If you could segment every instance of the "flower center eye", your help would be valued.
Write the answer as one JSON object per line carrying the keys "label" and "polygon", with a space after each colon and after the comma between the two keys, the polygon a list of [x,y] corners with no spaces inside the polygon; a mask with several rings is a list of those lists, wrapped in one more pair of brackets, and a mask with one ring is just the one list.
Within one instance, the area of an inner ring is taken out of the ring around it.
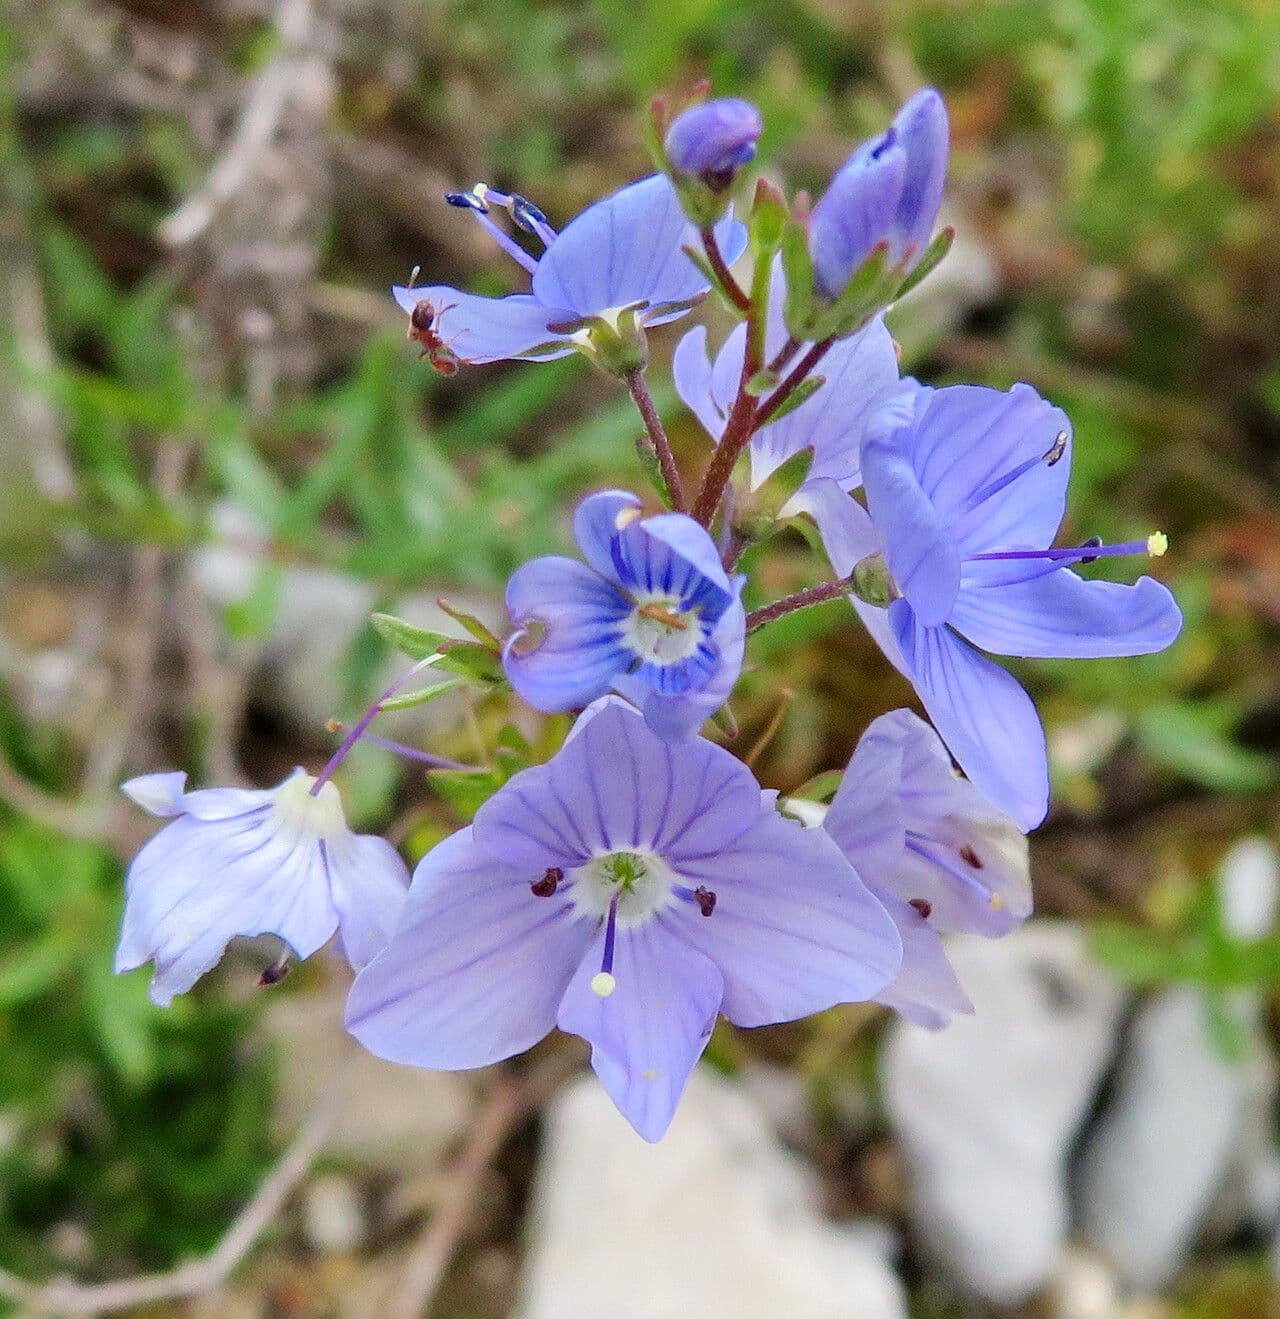
{"label": "flower center eye", "polygon": [[701,621],[697,610],[682,610],[680,599],[670,596],[656,595],[647,597],[635,597],[635,608],[623,625],[624,640],[641,660],[661,666],[677,664],[694,654],[704,637]]}
{"label": "flower center eye", "polygon": [[580,914],[605,919],[616,904],[616,921],[623,929],[643,924],[671,902],[676,876],[661,858],[650,852],[626,850],[596,856],[570,873],[568,891]]}

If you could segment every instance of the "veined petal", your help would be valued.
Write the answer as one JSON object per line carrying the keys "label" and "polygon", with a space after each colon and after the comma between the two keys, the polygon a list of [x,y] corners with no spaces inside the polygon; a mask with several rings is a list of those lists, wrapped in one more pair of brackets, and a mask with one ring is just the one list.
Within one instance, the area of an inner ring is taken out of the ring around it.
{"label": "veined petal", "polygon": [[979,791],[1007,812],[1026,831],[1042,822],[1048,806],[1048,771],[1043,729],[1029,696],[1011,675],[978,653],[946,627],[923,627],[916,619],[907,600],[896,600],[888,609],[890,624],[920,698],[948,747]]}
{"label": "veined petal", "polygon": [[896,350],[882,317],[878,317],[857,334],[836,342],[816,370],[826,381],[809,400],[777,422],[766,425],[753,437],[750,448],[752,489],[763,483],[779,466],[806,447],[814,452],[807,480],[831,478],[848,491],[860,481],[860,446],[869,419],[900,384]]}
{"label": "veined petal", "polygon": [[130,866],[126,883],[126,906],[115,966],[117,972],[131,970],[151,959],[156,965],[150,994],[163,1007],[215,965],[233,937],[273,933],[288,943],[300,959],[311,955],[331,939],[337,924],[318,839],[300,838],[297,830],[280,826],[269,806],[228,819],[204,820],[184,815],[172,821],[144,846]]}
{"label": "veined petal", "polygon": [[1048,657],[1087,658],[1140,655],[1163,650],[1175,640],[1181,629],[1182,614],[1167,587],[1147,576],[1132,585],[1082,578],[1070,569],[1062,568],[1027,580],[995,586],[964,585],[951,616],[952,625],[976,645],[993,653],[1035,658]]}
{"label": "veined petal", "polygon": [[528,887],[541,876],[497,859],[478,848],[468,828],[439,843],[418,865],[399,926],[389,944],[356,978],[347,1003],[346,1028],[371,1052],[389,1061],[450,1071],[482,1066],[526,1050],[553,1029],[557,1007],[596,929],[592,922],[574,919],[567,896],[535,897]]}
{"label": "veined petal", "polygon": [[708,678],[699,687],[676,696],[667,696],[657,691],[638,691],[633,675],[614,685],[642,707],[647,725],[662,738],[678,741],[696,734],[701,727],[729,698],[740,674],[745,648],[745,616],[740,597],[745,578],[737,578],[734,583],[735,599],[721,616],[709,640],[715,652],[715,663]]}
{"label": "veined petal", "polygon": [[588,496],[581,501],[575,511],[573,522],[574,537],[586,561],[601,575],[617,585],[622,586],[613,550],[614,540],[620,529],[619,518],[642,507],[642,502],[634,493],[618,490],[606,490]]}
{"label": "veined petal", "polygon": [[[780,512],[782,516],[810,515],[815,521],[828,558],[836,572],[846,578],[862,560],[883,550],[883,543],[866,510],[832,479],[807,481]],[[889,660],[901,672],[908,672],[889,623],[886,609],[871,605],[851,593],[848,597],[863,624]]]}
{"label": "veined petal", "polygon": [[646,1141],[656,1142],[667,1130],[689,1077],[713,1030],[723,991],[723,980],[714,962],[675,936],[656,920],[643,927],[619,931],[614,958],[615,989],[606,998],[595,994],[589,986],[601,966],[604,934],[599,932],[563,997],[557,1019],[560,1029],[586,1039],[592,1046],[592,1067],[620,1111]]}
{"label": "veined petal", "polygon": [[663,918],[679,925],[682,935],[715,961],[725,978],[724,1015],[740,1026],[755,1026],[797,1019],[840,1003],[866,1000],[882,989],[898,971],[901,960],[901,943],[894,924],[829,837],[778,814],[767,797],[759,799],[751,826],[731,843],[705,855],[683,859],[677,869],[688,887],[706,886],[718,895],[712,916],[703,918],[690,904],[668,909]]}
{"label": "veined petal", "polygon": [[633,522],[615,534],[611,547],[617,580],[629,594],[648,593],[674,598],[682,610],[696,610],[708,625],[717,621],[734,597],[713,540],[705,529],[684,513],[659,514]]}
{"label": "veined petal", "polygon": [[[824,297],[834,300],[841,295],[853,274],[869,258],[876,245],[895,238],[894,221],[902,194],[906,165],[905,155],[888,134],[859,148],[834,176],[827,190],[814,207],[810,223],[810,245],[817,285]],[[902,254],[891,250],[888,258],[894,263]]]}
{"label": "veined petal", "polygon": [[[923,488],[951,533],[962,556],[1000,549],[1043,548],[1053,543],[1064,514],[1070,467],[1071,425],[1063,412],[1040,397],[1029,385],[1017,384],[1008,392],[973,385],[921,391],[914,424],[898,436]],[[1006,478],[1024,468],[1018,476],[1004,484]]]}
{"label": "veined petal", "polygon": [[[666,176],[654,175],[631,184],[585,210],[565,227],[540,260],[532,278],[534,295],[549,305],[568,307],[581,317],[644,301],[654,307],[695,299],[708,291],[708,282],[681,248],[697,242],[696,231],[685,217],[678,196]],[[746,242],[743,227],[728,217],[717,226],[717,234],[727,247],[726,260],[736,259]],[[657,319],[665,321],[683,313],[674,312]]]}
{"label": "veined petal", "polygon": [[900,799],[903,776],[903,747],[886,714],[869,725],[859,741],[821,826],[861,875],[867,875],[875,886],[901,864],[906,841],[906,822]]}
{"label": "veined petal", "polygon": [[408,869],[396,849],[383,838],[369,835],[351,835],[344,839],[319,844],[328,876],[333,905],[337,913],[343,952],[353,969],[359,970],[388,944],[404,906],[410,880]]}
{"label": "veined petal", "polygon": [[554,712],[582,707],[609,690],[615,678],[626,671],[634,656],[622,643],[622,623],[632,606],[610,583],[581,562],[561,556],[546,556],[522,565],[507,583],[507,608],[518,630],[508,639],[503,652],[503,665],[514,689],[535,708]]}
{"label": "veined petal", "polygon": [[901,108],[893,123],[907,163],[897,215],[897,225],[903,245],[910,247],[918,259],[929,244],[943,197],[949,152],[949,124],[944,102],[936,90],[928,87],[918,92]]}
{"label": "veined petal", "polygon": [[577,320],[576,313],[554,303],[548,304],[529,294],[515,294],[500,298],[492,298],[468,293],[445,286],[413,287],[395,286],[392,291],[397,303],[409,315],[422,300],[430,301],[437,314],[436,331],[445,346],[463,362],[478,364],[514,358],[531,349],[559,340],[566,344],[562,349],[539,356],[540,361],[567,355],[575,350],[563,334],[552,332],[547,326]]}
{"label": "veined petal", "polygon": [[646,534],[666,547],[672,554],[686,563],[724,595],[729,597],[733,593],[716,546],[707,530],[687,515],[678,513],[664,513],[648,518],[637,524]]}
{"label": "veined petal", "polygon": [[871,520],[884,538],[887,562],[894,579],[922,623],[932,627],[946,620],[960,587],[960,556],[943,519],[918,480],[907,453],[899,443],[897,410],[892,404],[878,412],[869,425],[862,444],[862,472]]}
{"label": "veined petal", "polygon": [[475,837],[487,852],[515,864],[575,866],[588,856],[621,849],[650,849],[676,865],[681,857],[720,849],[747,828],[758,808],[759,787],[748,769],[733,755],[712,743],[696,739],[673,745],[650,732],[638,710],[615,698],[607,698],[584,713],[575,732],[550,762],[515,775],[502,791],[483,804],[474,820]]}
{"label": "veined petal", "polygon": [[709,436],[718,442],[728,415],[717,403],[712,391],[712,368],[707,349],[707,329],[699,324],[682,336],[674,352],[672,363],[673,380],[678,396],[695,415]]}
{"label": "veined petal", "polygon": [[915,1024],[934,1030],[945,1027],[956,1014],[972,1015],[974,1009],[947,958],[939,934],[916,909],[889,892],[876,892],[898,929],[902,940],[903,954],[901,968],[892,982],[876,996],[876,1001],[890,1007]]}

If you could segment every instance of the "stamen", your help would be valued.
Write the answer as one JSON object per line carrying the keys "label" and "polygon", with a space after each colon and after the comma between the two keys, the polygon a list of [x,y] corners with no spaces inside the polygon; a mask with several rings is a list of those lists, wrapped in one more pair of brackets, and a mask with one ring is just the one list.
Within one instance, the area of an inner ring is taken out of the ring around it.
{"label": "stamen", "polygon": [[611,899],[606,920],[605,938],[602,962],[602,970],[593,977],[590,986],[593,993],[602,998],[610,996],[616,987],[616,980],[612,973],[616,938],[618,904],[621,893],[620,888]]}
{"label": "stamen", "polygon": [[681,615],[665,609],[655,603],[650,603],[638,607],[636,611],[638,615],[660,623],[674,630],[687,631],[689,624]]}
{"label": "stamen", "polygon": [[978,855],[972,845],[966,843],[958,849],[961,857],[966,863],[975,869],[984,869],[984,863]]}
{"label": "stamen", "polygon": [[564,871],[558,867],[548,867],[542,879],[531,884],[530,888],[534,896],[541,897],[549,897],[555,894],[558,885],[564,878]]}
{"label": "stamen", "polygon": [[1060,564],[1089,563],[1099,558],[1132,555],[1161,556],[1167,549],[1168,541],[1164,534],[1156,532],[1144,540],[1107,545],[1091,540],[1080,546],[1032,550],[1010,550],[981,553],[967,556],[965,562],[988,561],[1041,560]]}
{"label": "stamen", "polygon": [[470,193],[461,192],[447,193],[444,198],[448,204],[470,211],[481,225],[507,254],[531,274],[537,269],[537,260],[523,249],[489,217],[489,198],[503,197],[503,194],[495,194],[482,184],[477,184]]}
{"label": "stamen", "polygon": [[906,848],[923,859],[939,867],[972,891],[982,896],[992,910],[999,910],[1003,905],[1003,896],[995,893],[971,873],[952,861],[945,850],[929,839],[908,829]]}
{"label": "stamen", "polygon": [[1068,442],[1068,433],[1059,432],[1050,448],[1043,454],[1029,459],[988,483],[972,496],[966,506],[965,512],[971,512],[993,496],[1024,475],[1042,464],[1049,467],[1056,465],[1065,454]]}
{"label": "stamen", "polygon": [[264,987],[276,985],[284,979],[290,970],[292,953],[287,948],[274,963],[264,969],[259,976],[258,985]]}
{"label": "stamen", "polygon": [[717,900],[717,894],[703,885],[691,890],[687,886],[674,885],[671,891],[681,900],[691,902],[697,905],[702,916],[707,917],[711,916],[716,906]]}
{"label": "stamen", "polygon": [[932,912],[932,904],[929,900],[922,898],[914,898],[908,900],[908,904],[916,910],[923,919],[928,919]]}
{"label": "stamen", "polygon": [[525,198],[517,195],[512,198],[511,214],[514,222],[523,229],[534,234],[548,247],[556,239],[557,233],[550,225],[541,209]]}
{"label": "stamen", "polygon": [[[470,765],[448,758],[439,756],[366,731],[360,740],[406,759],[426,765],[430,767],[475,773],[486,772],[481,766]],[[326,730],[335,734],[342,732],[345,726],[340,720],[331,719],[326,722]]]}

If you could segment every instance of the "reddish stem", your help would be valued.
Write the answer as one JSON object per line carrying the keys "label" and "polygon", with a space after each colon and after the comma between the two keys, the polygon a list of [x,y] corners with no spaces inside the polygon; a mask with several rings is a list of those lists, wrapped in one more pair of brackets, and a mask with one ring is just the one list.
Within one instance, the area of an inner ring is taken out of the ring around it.
{"label": "reddish stem", "polygon": [[746,631],[751,632],[789,614],[849,594],[851,584],[848,578],[824,583],[781,598],[746,615]]}
{"label": "reddish stem", "polygon": [[664,428],[641,370],[636,369],[626,373],[625,380],[645,424],[651,446],[656,455],[672,506],[676,511],[685,512],[687,507],[681,475]]}
{"label": "reddish stem", "polygon": [[708,226],[699,230],[699,235],[709,262],[723,290],[735,307],[744,312],[749,312],[751,307],[751,299],[737,282],[728,267],[719,248],[718,241],[712,227]]}
{"label": "reddish stem", "polygon": [[765,425],[797,387],[807,378],[833,345],[834,339],[830,338],[812,345],[790,373],[770,396],[761,404],[755,420],[755,425],[757,429]]}

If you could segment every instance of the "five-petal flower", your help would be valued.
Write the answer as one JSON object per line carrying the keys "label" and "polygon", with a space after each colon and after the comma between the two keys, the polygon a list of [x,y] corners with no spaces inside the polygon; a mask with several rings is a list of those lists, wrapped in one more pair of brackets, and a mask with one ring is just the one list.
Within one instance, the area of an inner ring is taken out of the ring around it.
{"label": "five-petal flower", "polygon": [[504,648],[504,665],[513,687],[535,707],[549,712],[581,708],[613,689],[640,705],[650,726],[664,737],[677,738],[691,734],[726,701],[742,665],[745,620],[740,595],[744,579],[726,575],[708,532],[686,515],[671,513],[642,517],[639,500],[628,492],[610,491],[586,497],[574,516],[575,535],[587,563],[559,556],[541,557],[520,567],[507,584],[506,603],[516,629]]}
{"label": "five-petal flower", "polygon": [[664,1133],[719,1012],[741,1027],[784,1021],[876,994],[897,972],[902,952],[895,926],[829,837],[783,817],[744,764],[703,738],[671,744],[653,735],[631,705],[609,696],[583,713],[565,746],[548,763],[519,773],[478,811],[473,824],[436,847],[417,867],[403,919],[389,945],[357,978],[348,1002],[347,1027],[373,1053],[397,1062],[444,1070],[479,1067],[528,1049],[556,1025],[591,1042],[593,1067],[616,1104],[644,1139],[656,1140]]}
{"label": "five-petal flower", "polygon": [[936,1028],[972,1008],[946,958],[939,935],[955,931],[997,938],[1017,927],[1032,913],[1027,840],[1010,817],[984,799],[969,782],[958,776],[941,741],[933,729],[909,710],[897,710],[875,719],[862,736],[822,825],[862,876],[898,926],[904,951],[900,974],[876,998],[918,1024]]}
{"label": "five-petal flower", "polygon": [[[1050,548],[1064,516],[1072,434],[1066,416],[1023,383],[1006,392],[972,385],[933,390],[912,381],[874,417],[864,437],[861,459],[868,509],[826,483],[805,493],[804,507],[814,515],[833,566],[844,576],[875,554],[884,555],[894,597],[885,609],[854,598],[860,613],[890,658],[909,678],[950,750],[978,789],[1026,830],[1040,824],[1048,807],[1048,773],[1043,729],[1028,694],[1011,675],[975,650],[1029,658],[1129,656],[1159,651],[1172,643],[1181,628],[1181,613],[1166,586],[1146,576],[1132,585],[1080,578],[1068,565],[1116,553],[1147,553],[1149,543]],[[1153,536],[1151,552],[1163,549]]]}
{"label": "five-petal flower", "polygon": [[152,815],[175,818],[142,848],[128,870],[123,925],[115,963],[117,974],[154,961],[151,997],[164,1007],[219,962],[228,943],[235,937],[274,933],[302,959],[312,955],[338,931],[344,953],[354,968],[366,964],[387,941],[403,906],[409,879],[407,867],[393,847],[380,837],[353,834],[346,825],[336,787],[327,782],[313,795],[315,780],[299,769],[273,790],[217,788],[184,792],[185,773],[154,773],[125,782],[122,790]]}
{"label": "five-petal flower", "polygon": [[[586,209],[557,234],[525,202],[484,188],[459,196],[530,275],[531,291],[499,298],[483,297],[446,286],[394,287],[394,298],[410,317],[422,303],[430,310],[431,332],[458,361],[482,363],[531,355],[541,361],[563,356],[584,345],[587,322],[596,317],[612,325],[626,308],[636,309],[640,324],[656,326],[683,315],[708,292],[708,282],[682,248],[696,241],[696,232],[685,216],[675,189],[665,176],[655,175],[631,184]],[[494,206],[506,207],[548,246],[537,260],[488,219]],[[745,228],[727,215],[715,229],[728,261],[736,259],[745,248]]]}

